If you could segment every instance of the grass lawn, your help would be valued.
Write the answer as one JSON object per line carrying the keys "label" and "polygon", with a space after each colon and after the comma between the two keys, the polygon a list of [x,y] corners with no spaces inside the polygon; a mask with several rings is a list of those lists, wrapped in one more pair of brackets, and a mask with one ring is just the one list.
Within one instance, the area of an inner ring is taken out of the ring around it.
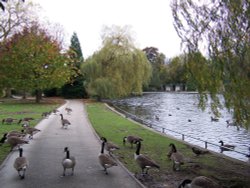
{"label": "grass lawn", "polygon": [[[44,112],[48,112],[58,107],[61,104],[57,103],[45,102],[40,104],[36,104],[34,101],[22,100],[3,100],[0,104],[0,137],[1,139],[3,134],[13,130],[16,130],[20,131],[23,129],[22,127],[18,122],[20,119],[26,117],[31,117],[35,119],[31,121],[30,122],[30,126],[35,126],[42,118],[41,114]],[[10,146],[7,144],[3,144],[0,148],[0,164],[1,164],[10,151]],[[17,120],[14,123],[10,124],[2,123],[2,120],[6,118],[13,118]]]}
{"label": "grass lawn", "polygon": [[[148,187],[177,187],[182,180],[186,178],[191,178],[202,175],[209,177],[226,187],[234,187],[245,188],[250,187],[250,166],[239,162],[229,160],[218,156],[211,153],[198,157],[193,154],[190,146],[150,130],[115,113],[108,108],[102,103],[86,103],[86,107],[90,121],[99,136],[103,136],[107,138],[107,140],[119,145],[121,149],[114,152],[116,156],[132,173],[137,174],[141,172],[140,168],[136,164],[133,157],[136,148],[131,149],[129,144],[123,147],[123,137],[129,135],[135,135],[139,136],[143,139],[141,153],[145,154],[156,161],[161,166],[160,170],[149,170],[150,178],[143,178],[139,180]],[[172,170],[172,162],[166,157],[169,150],[169,143],[174,143],[179,151],[184,154],[187,161],[181,168],[181,170],[177,172]]]}

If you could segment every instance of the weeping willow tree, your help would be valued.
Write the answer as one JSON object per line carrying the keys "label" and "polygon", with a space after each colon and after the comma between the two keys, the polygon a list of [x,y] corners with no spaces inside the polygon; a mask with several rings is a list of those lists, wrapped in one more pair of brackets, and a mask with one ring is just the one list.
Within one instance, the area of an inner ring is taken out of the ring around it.
{"label": "weeping willow tree", "polygon": [[[209,94],[212,101],[210,104],[214,113],[218,115],[218,111],[219,107],[224,106],[231,111],[236,122],[249,128],[250,118],[250,24],[250,0],[202,0],[198,1],[186,0],[172,0],[171,5],[175,28],[182,41],[182,44],[188,54],[187,59],[189,71],[193,77],[197,82],[201,101],[201,105],[204,109],[207,103]],[[218,93],[222,94],[224,101],[219,100]],[[207,58],[202,58],[201,51]]]}
{"label": "weeping willow tree", "polygon": [[86,78],[87,92],[88,90],[89,95],[98,97],[98,99],[107,98],[114,98],[127,96],[132,93],[141,94],[144,85],[148,84],[151,74],[151,66],[147,59],[146,55],[140,50],[135,47],[128,27],[123,27],[114,26],[110,27],[105,27],[102,37],[103,43],[103,47],[86,60],[82,67],[82,72]]}

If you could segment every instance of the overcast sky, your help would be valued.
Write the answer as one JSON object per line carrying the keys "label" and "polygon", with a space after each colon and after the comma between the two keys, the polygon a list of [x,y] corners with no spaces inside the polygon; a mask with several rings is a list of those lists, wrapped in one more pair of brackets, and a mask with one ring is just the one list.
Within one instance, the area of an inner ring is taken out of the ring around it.
{"label": "overcast sky", "polygon": [[169,58],[180,54],[180,41],[173,26],[173,20],[169,3],[169,0],[73,0],[69,1],[55,0],[31,0],[39,4],[40,4],[43,10],[43,13],[49,21],[59,23],[64,27],[68,42],[69,42],[73,32],[76,32],[80,41],[83,54],[85,58],[91,55],[101,47],[101,33],[103,26],[110,26],[114,25],[123,26],[127,25],[131,26],[136,42],[136,46],[141,49],[152,46],[157,48]]}

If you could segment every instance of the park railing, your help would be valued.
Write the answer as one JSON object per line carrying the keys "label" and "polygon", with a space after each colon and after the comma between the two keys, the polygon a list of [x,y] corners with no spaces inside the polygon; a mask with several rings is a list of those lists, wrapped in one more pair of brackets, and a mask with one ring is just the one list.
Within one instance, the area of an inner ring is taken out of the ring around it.
{"label": "park railing", "polygon": [[[137,122],[155,130],[156,131],[163,133],[167,135],[169,134],[170,136],[169,132],[176,134],[174,135],[179,135],[181,138],[181,140],[185,141],[186,138],[189,138],[199,142],[204,143],[204,148],[207,149],[208,149],[208,145],[212,145],[219,148],[219,150],[222,146],[205,140],[188,135],[182,133],[177,131],[173,130],[160,126],[159,126],[154,123],[143,119],[138,117],[137,116],[126,111],[109,102],[106,103],[110,106],[111,106],[117,111],[122,114],[127,118],[129,118]],[[223,147],[227,150],[241,154],[245,156],[246,156],[250,155],[233,149],[231,148]]]}

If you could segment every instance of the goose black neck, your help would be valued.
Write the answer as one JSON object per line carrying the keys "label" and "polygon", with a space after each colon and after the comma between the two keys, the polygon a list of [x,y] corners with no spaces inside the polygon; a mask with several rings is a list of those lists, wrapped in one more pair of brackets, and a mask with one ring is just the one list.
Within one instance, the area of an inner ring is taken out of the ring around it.
{"label": "goose black neck", "polygon": [[104,153],[104,149],[105,141],[102,142],[101,153],[103,154]]}
{"label": "goose black neck", "polygon": [[171,144],[172,150],[173,152],[177,152],[177,150],[174,144]]}
{"label": "goose black neck", "polygon": [[19,150],[19,157],[22,157],[23,155],[23,149],[21,147]]}
{"label": "goose black neck", "polygon": [[136,150],[136,154],[139,155],[140,153],[141,146],[141,142],[139,141],[138,141]]}
{"label": "goose black neck", "polygon": [[7,138],[7,133],[5,133],[1,139],[0,142],[1,143],[3,144]]}
{"label": "goose black neck", "polygon": [[70,159],[70,153],[67,149],[66,154],[66,159]]}

